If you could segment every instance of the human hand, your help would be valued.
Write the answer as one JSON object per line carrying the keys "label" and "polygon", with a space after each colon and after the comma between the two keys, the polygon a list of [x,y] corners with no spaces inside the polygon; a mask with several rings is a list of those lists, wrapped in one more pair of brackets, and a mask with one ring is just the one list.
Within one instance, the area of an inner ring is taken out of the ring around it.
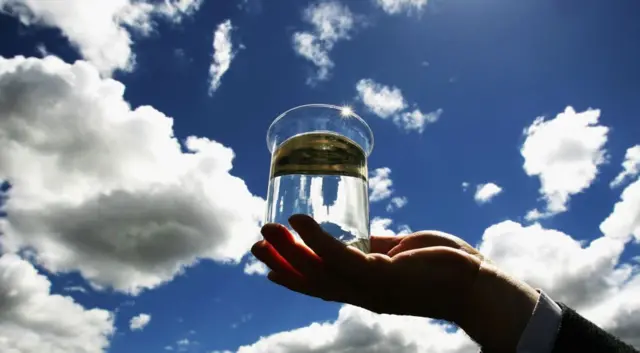
{"label": "human hand", "polygon": [[460,238],[439,231],[424,231],[402,236],[371,236],[371,254],[366,254],[337,240],[328,234],[310,216],[294,215],[288,220],[305,244],[298,242],[283,224],[265,224],[261,230],[265,240],[257,242],[251,249],[254,256],[271,268],[268,278],[275,283],[297,292],[330,301],[352,304],[379,313],[419,316],[447,320],[456,323],[488,351],[499,352],[515,351],[518,339],[530,317],[537,300],[537,293],[533,288],[506,275],[487,262],[480,253]]}
{"label": "human hand", "polygon": [[328,234],[309,216],[297,215],[290,218],[290,224],[306,244],[298,243],[284,225],[266,224],[262,230],[265,240],[254,245],[252,251],[256,257],[272,269],[268,276],[271,281],[295,291],[325,300],[353,304],[378,313],[412,315],[443,319],[456,322],[465,307],[483,257],[471,246],[459,238],[442,232],[426,231],[404,236],[371,236],[371,254],[365,254],[356,249],[345,245]]}

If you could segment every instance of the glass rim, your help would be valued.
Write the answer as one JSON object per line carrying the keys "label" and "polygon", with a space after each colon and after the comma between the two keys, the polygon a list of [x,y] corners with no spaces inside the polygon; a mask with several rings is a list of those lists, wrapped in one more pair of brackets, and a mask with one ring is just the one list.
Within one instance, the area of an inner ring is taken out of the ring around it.
{"label": "glass rim", "polygon": [[[269,139],[271,135],[272,130],[277,123],[286,115],[291,112],[298,109],[315,107],[316,108],[323,108],[332,109],[338,111],[342,111],[346,108],[351,108],[348,106],[339,106],[331,104],[319,103],[310,103],[296,106],[287,110],[276,117],[271,123],[267,131],[266,141],[269,148]],[[373,133],[370,127],[365,120],[352,110],[351,109],[347,118],[354,118],[364,126],[368,136],[369,140],[369,146],[366,151],[360,146],[367,156],[370,154],[373,149],[374,145],[374,138]]]}

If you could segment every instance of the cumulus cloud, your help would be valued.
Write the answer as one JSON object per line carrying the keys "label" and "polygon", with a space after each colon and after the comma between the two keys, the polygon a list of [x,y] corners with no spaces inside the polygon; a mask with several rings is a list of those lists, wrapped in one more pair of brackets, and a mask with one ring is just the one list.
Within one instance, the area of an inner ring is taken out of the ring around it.
{"label": "cumulus cloud", "polygon": [[248,275],[265,275],[269,272],[269,268],[263,263],[255,258],[256,257],[251,256],[247,262],[245,264],[244,269],[244,273]]}
{"label": "cumulus cloud", "polygon": [[640,145],[636,145],[628,149],[625,154],[625,158],[622,164],[623,170],[615,178],[610,184],[610,187],[613,188],[617,187],[621,185],[626,181],[636,176],[640,173]]}
{"label": "cumulus cloud", "polygon": [[310,4],[303,12],[303,20],[313,28],[309,31],[300,31],[294,33],[292,39],[295,52],[300,56],[312,62],[317,68],[317,72],[306,80],[308,84],[313,84],[319,81],[327,80],[330,76],[330,71],[333,67],[334,63],[328,55],[338,41],[350,39],[351,33],[355,29],[356,19],[347,6],[335,1],[323,1]]}
{"label": "cumulus cloud", "polygon": [[231,40],[231,32],[233,28],[230,20],[226,20],[219,25],[214,33],[213,48],[213,59],[209,71],[210,83],[209,94],[211,95],[220,87],[222,76],[227,72],[234,57],[233,46]]}
{"label": "cumulus cloud", "polygon": [[360,99],[369,111],[382,118],[388,118],[399,113],[407,108],[407,104],[400,89],[396,87],[385,86],[370,79],[361,79],[356,85],[356,90]]}
{"label": "cumulus cloud", "polygon": [[609,237],[623,241],[628,241],[629,237],[634,237],[636,242],[640,242],[640,177],[635,182],[627,186],[623,191],[621,195],[621,200],[614,205],[614,211],[600,224],[600,230]]}
{"label": "cumulus cloud", "polygon": [[605,162],[606,151],[604,147],[607,140],[608,128],[599,124],[600,110],[591,109],[578,113],[571,107],[567,107],[565,111],[559,114],[553,119],[545,121],[543,117],[539,117],[525,131],[525,140],[520,151],[524,159],[524,169],[528,176],[537,176],[541,182],[540,192],[546,203],[545,209],[541,210],[535,209],[529,212],[526,218],[530,220],[547,217],[566,211],[571,196],[587,189],[596,178],[599,166]]}
{"label": "cumulus cloud", "polygon": [[600,238],[583,247],[580,241],[558,230],[546,229],[537,223],[526,227],[514,221],[505,221],[491,226],[484,231],[480,251],[504,269],[535,286],[549,292],[555,299],[580,308],[593,304],[594,299],[606,294],[609,287],[608,279],[620,277],[621,271],[616,272],[615,264],[623,248],[624,243],[608,238]]}
{"label": "cumulus cloud", "polygon": [[501,187],[494,183],[487,183],[483,184],[476,185],[476,190],[474,196],[475,201],[480,204],[483,204],[489,202],[496,196],[500,194],[503,190]]}
{"label": "cumulus cloud", "polygon": [[404,112],[397,116],[393,119],[396,124],[402,127],[406,130],[411,131],[416,131],[422,133],[426,125],[434,123],[438,121],[443,113],[443,109],[438,109],[434,111],[428,113],[424,113],[417,109],[412,110]]}
{"label": "cumulus cloud", "polygon": [[546,229],[537,224],[526,227],[511,221],[506,221],[490,227],[485,231],[480,249],[499,266],[536,287],[543,289],[555,299],[564,302],[598,325],[636,346],[640,348],[640,341],[637,334],[640,330],[640,300],[635,298],[640,290],[640,278],[638,274],[638,266],[630,263],[619,263],[620,255],[624,248],[624,242],[604,236],[595,240],[583,247],[581,242],[558,230]]}
{"label": "cumulus cloud", "polygon": [[133,109],[123,98],[124,85],[114,80],[101,78],[93,66],[81,60],[71,65],[53,57],[42,59],[17,57],[12,59],[0,58],[0,128],[0,179],[11,183],[5,207],[7,218],[0,218],[0,245],[9,253],[31,248],[37,262],[52,272],[78,271],[97,288],[107,286],[134,294],[167,281],[202,258],[223,262],[239,262],[252,244],[258,239],[264,200],[251,194],[243,180],[230,174],[234,154],[231,149],[209,139],[193,136],[180,141],[173,135],[173,119],[147,105]]}
{"label": "cumulus cloud", "polygon": [[155,10],[158,13],[168,17],[174,22],[182,22],[183,17],[192,15],[199,9],[201,5],[204,0],[165,0],[165,1],[156,5]]}
{"label": "cumulus cloud", "polygon": [[393,220],[388,218],[374,217],[371,221],[371,235],[381,236],[404,235],[412,233],[412,231],[408,225],[403,224],[396,227],[397,231],[392,229]]}
{"label": "cumulus cloud", "polygon": [[390,201],[388,205],[386,207],[387,212],[391,212],[404,207],[408,202],[408,200],[406,197],[402,196],[403,197],[393,197]]}
{"label": "cumulus cloud", "polygon": [[162,2],[122,0],[106,1],[71,0],[61,1],[16,0],[0,0],[0,10],[16,17],[26,26],[38,25],[59,28],[62,33],[84,58],[98,68],[101,73],[109,75],[115,70],[132,71],[136,59],[132,51],[132,33],[143,35],[150,33],[153,29],[155,19],[162,19],[178,24],[185,16],[189,16],[199,9],[203,0],[166,0]]}
{"label": "cumulus cloud", "polygon": [[369,198],[370,202],[375,202],[383,200],[389,198],[393,192],[392,188],[393,182],[390,178],[391,170],[387,167],[383,167],[381,168],[376,168],[373,172],[369,179],[369,184],[370,194]]}
{"label": "cumulus cloud", "polygon": [[600,326],[640,349],[640,296],[640,267],[637,263],[621,261],[621,256],[627,243],[632,239],[640,240],[640,178],[623,190],[620,201],[615,204],[611,213],[600,225],[601,236],[587,243],[582,241],[583,237],[573,237],[558,230],[546,229],[539,224],[526,226],[510,221],[501,222],[488,228],[483,235],[480,250],[497,264],[511,273],[535,286],[543,289],[555,299],[564,302]]}
{"label": "cumulus cloud", "polygon": [[364,104],[368,111],[383,119],[390,119],[398,126],[407,131],[412,131],[423,132],[426,125],[433,123],[439,120],[443,112],[442,108],[429,113],[424,113],[416,108],[410,109],[400,89],[394,86],[388,86],[378,83],[371,79],[360,79],[356,85],[356,90],[358,95],[358,99]]}
{"label": "cumulus cloud", "polygon": [[418,12],[422,11],[427,4],[428,0],[374,0],[376,5],[380,7],[384,11],[389,14],[393,15],[403,13],[409,13]]}
{"label": "cumulus cloud", "polygon": [[0,257],[0,345],[2,352],[37,353],[66,353],[70,352],[87,353],[102,353],[109,346],[109,339],[114,330],[112,313],[101,309],[85,309],[70,297],[50,294],[50,281],[38,272],[32,265],[13,254],[5,254]]}
{"label": "cumulus cloud", "polygon": [[464,353],[477,351],[473,342],[461,331],[450,332],[451,326],[444,324],[440,324],[424,318],[395,316],[389,315],[377,315],[359,308],[344,304],[341,308],[335,321],[320,323],[314,323],[308,326],[263,337],[253,344],[239,347],[236,353],[268,353],[319,352],[349,353],[354,352],[396,352],[400,353],[421,352]]}
{"label": "cumulus cloud", "polygon": [[[374,169],[368,183],[370,192],[369,199],[370,202],[377,202],[388,199],[391,197],[394,192],[393,187],[393,182],[390,177],[391,169],[387,167],[383,167]],[[403,207],[407,204],[408,201],[406,197],[402,196],[398,196],[391,198],[385,209],[390,212]]]}
{"label": "cumulus cloud", "polygon": [[130,330],[135,331],[139,331],[145,328],[149,323],[152,317],[148,314],[142,313],[140,314],[135,316],[131,318],[129,325]]}

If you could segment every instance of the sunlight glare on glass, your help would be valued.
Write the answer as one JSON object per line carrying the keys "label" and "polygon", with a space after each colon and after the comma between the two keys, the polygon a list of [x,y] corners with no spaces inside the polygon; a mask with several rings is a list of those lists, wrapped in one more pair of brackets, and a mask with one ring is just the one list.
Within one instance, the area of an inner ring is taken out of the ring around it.
{"label": "sunlight glare on glass", "polygon": [[342,108],[341,106],[340,115],[343,117],[350,117],[354,115],[354,112],[352,108],[348,106],[343,106]]}

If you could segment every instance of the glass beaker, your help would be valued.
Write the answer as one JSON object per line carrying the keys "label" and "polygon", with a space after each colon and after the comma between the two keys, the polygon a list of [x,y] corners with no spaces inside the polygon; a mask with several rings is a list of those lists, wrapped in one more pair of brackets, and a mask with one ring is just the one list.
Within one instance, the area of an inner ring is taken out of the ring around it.
{"label": "glass beaker", "polygon": [[312,217],[330,234],[344,243],[355,247],[366,253],[370,251],[369,234],[370,230],[369,211],[367,158],[373,147],[373,133],[364,120],[353,112],[351,108],[324,104],[310,104],[296,107],[284,112],[273,121],[267,132],[267,142],[271,157],[271,162],[265,222],[279,223],[288,227],[294,236],[299,237],[289,226],[288,219],[292,214],[306,214]]}

